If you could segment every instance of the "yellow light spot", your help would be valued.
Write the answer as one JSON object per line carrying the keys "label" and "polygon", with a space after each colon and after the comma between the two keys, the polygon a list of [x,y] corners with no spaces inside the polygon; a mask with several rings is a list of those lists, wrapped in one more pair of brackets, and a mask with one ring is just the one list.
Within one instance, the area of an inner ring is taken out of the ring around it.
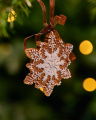
{"label": "yellow light spot", "polygon": [[8,19],[7,20],[8,22],[12,22],[15,21],[16,17],[16,12],[12,9],[11,9],[8,15]]}
{"label": "yellow light spot", "polygon": [[80,52],[85,55],[87,55],[91,54],[93,50],[93,46],[91,42],[87,40],[85,40],[82,42],[81,43],[79,47]]}
{"label": "yellow light spot", "polygon": [[40,90],[43,92],[43,88],[41,86]]}
{"label": "yellow light spot", "polygon": [[88,78],[84,80],[83,84],[83,88],[87,91],[91,92],[95,90],[96,88],[96,83],[95,79],[91,78]]}

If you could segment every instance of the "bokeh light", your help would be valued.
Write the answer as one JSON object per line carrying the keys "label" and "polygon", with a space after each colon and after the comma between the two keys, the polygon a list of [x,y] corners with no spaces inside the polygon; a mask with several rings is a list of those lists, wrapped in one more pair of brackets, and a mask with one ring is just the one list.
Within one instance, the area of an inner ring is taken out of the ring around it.
{"label": "bokeh light", "polygon": [[86,91],[91,92],[95,90],[96,88],[96,83],[95,79],[91,78],[86,78],[83,83],[83,87]]}
{"label": "bokeh light", "polygon": [[85,55],[87,55],[91,54],[93,50],[93,46],[91,42],[87,40],[85,40],[81,42],[79,48],[80,52]]}
{"label": "bokeh light", "polygon": [[40,91],[44,92],[43,91],[43,88],[41,86]]}
{"label": "bokeh light", "polygon": [[11,9],[8,15],[8,19],[7,20],[8,22],[12,22],[15,21],[16,17],[16,12],[12,9]]}

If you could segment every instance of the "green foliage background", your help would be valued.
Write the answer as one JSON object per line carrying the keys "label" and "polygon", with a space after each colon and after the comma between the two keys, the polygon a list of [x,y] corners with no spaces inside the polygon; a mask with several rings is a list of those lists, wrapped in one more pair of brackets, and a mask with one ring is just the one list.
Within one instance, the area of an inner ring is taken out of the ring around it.
{"label": "green foliage background", "polygon": [[[57,29],[65,42],[71,42],[74,46],[74,52],[77,58],[75,62],[72,63],[70,67],[72,74],[72,78],[67,80],[62,80],[62,85],[58,87],[55,87],[54,91],[50,97],[45,97],[40,91],[36,89],[32,86],[28,86],[23,84],[23,80],[27,74],[29,70],[24,65],[29,61],[26,57],[23,50],[23,41],[26,36],[39,32],[43,26],[42,23],[42,14],[41,9],[39,5],[36,0],[30,0],[32,7],[29,7],[25,1],[26,0],[0,0],[0,120],[96,120],[96,91],[89,93],[85,91],[82,86],[83,80],[88,77],[92,77],[96,80],[96,0],[56,0],[56,5],[55,14],[63,14],[67,16],[67,21],[65,26],[61,26],[57,25],[56,29]],[[92,42],[94,49],[92,54],[87,56],[80,54],[79,49],[79,43],[84,40],[89,40]],[[17,17],[14,23],[7,23],[8,14],[11,7],[17,12]],[[49,10],[49,0],[43,0]],[[34,40],[30,40],[31,47],[34,47],[35,42]]]}

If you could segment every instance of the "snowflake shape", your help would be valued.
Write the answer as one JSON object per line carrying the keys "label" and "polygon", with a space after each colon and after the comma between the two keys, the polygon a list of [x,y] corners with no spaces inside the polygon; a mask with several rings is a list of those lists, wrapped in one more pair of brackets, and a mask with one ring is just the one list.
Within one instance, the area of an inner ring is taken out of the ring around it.
{"label": "snowflake shape", "polygon": [[74,46],[68,43],[67,44],[63,43],[63,41],[60,37],[58,32],[55,30],[53,30],[47,34],[44,42],[38,41],[36,42],[37,48],[29,48],[25,49],[25,52],[28,58],[29,57],[31,59],[30,63],[27,64],[26,67],[29,68],[30,72],[26,77],[24,81],[25,84],[32,85],[34,83],[36,88],[41,89],[44,93],[46,96],[50,96],[51,92],[52,93],[54,86],[62,84],[61,83],[61,79],[67,79],[71,77],[71,74],[68,68],[69,64],[70,66],[71,61],[69,57],[71,52],[72,52],[73,47]]}

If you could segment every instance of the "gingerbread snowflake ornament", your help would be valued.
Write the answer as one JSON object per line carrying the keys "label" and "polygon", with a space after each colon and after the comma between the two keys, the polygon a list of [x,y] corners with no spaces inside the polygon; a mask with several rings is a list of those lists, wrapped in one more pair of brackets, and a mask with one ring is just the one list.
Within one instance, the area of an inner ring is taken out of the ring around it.
{"label": "gingerbread snowflake ornament", "polygon": [[[41,90],[46,96],[50,96],[53,90],[54,86],[62,84],[61,83],[61,79],[67,79],[71,77],[71,74],[68,68],[68,67],[73,59],[74,61],[75,57],[73,53],[72,54],[73,46],[73,45],[68,43],[64,43],[58,32],[54,29],[55,25],[58,24],[64,25],[66,20],[66,16],[62,15],[58,16],[54,16],[54,14],[55,0],[50,0],[50,24],[47,24],[46,15],[46,8],[42,0],[37,0],[39,3],[42,9],[43,15],[43,21],[44,27],[38,34],[32,35],[24,39],[24,48],[26,56],[31,59],[29,64],[28,62],[26,66],[30,71],[30,72],[26,77],[24,81],[24,83],[30,85],[35,84],[35,87]],[[26,40],[27,40],[31,37],[32,37],[35,36],[37,48],[26,48]],[[44,42],[40,42],[40,37],[43,35],[45,35]]]}

